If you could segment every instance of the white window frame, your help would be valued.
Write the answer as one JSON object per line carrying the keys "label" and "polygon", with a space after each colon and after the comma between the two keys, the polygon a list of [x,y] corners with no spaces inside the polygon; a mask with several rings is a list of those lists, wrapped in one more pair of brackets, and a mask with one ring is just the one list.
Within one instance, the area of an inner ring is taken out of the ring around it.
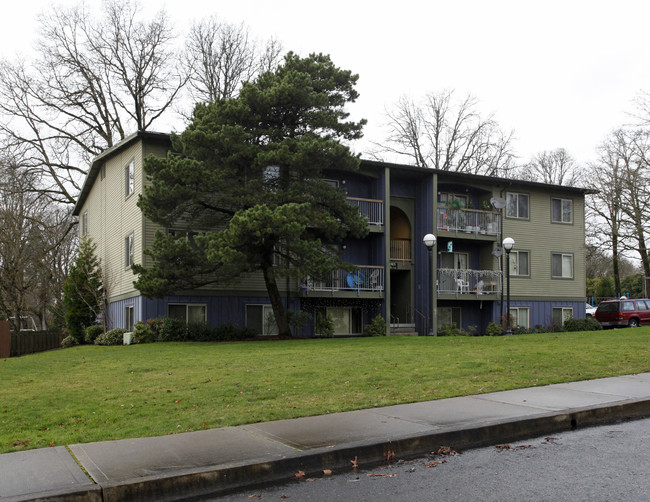
{"label": "white window frame", "polygon": [[[573,253],[552,252],[551,257],[551,275],[553,279],[574,279],[574,257]],[[561,264],[561,275],[554,275],[553,270],[553,263],[556,256],[560,256]],[[565,275],[565,258],[570,258],[570,275]]]}
{"label": "white window frame", "polygon": [[451,323],[455,322],[454,317],[458,317],[458,322],[455,328],[461,329],[462,325],[462,307],[438,307],[437,324],[437,329],[440,330],[444,326],[448,324],[443,323],[443,317],[445,317],[448,310],[449,318],[451,319]]}
{"label": "white window frame", "polygon": [[125,268],[128,269],[133,265],[134,261],[135,252],[134,247],[134,233],[132,232],[126,236],[124,241],[125,245],[124,249],[125,253]]}
{"label": "white window frame", "polygon": [[[530,252],[527,250],[514,250],[510,252],[509,262],[510,272],[510,276],[523,277],[530,277]],[[527,254],[527,269],[526,273],[520,273],[519,267],[520,259],[520,254]]]}
{"label": "white window frame", "polygon": [[189,309],[192,307],[199,307],[203,308],[203,318],[202,322],[207,322],[207,304],[201,303],[195,303],[175,302],[171,302],[167,304],[167,314],[170,318],[169,307],[172,306],[185,306],[185,322],[189,324]]}
{"label": "white window frame", "polygon": [[[551,219],[552,223],[567,224],[573,224],[573,200],[564,198],[554,197],[551,200]],[[556,202],[559,203],[560,218],[559,220],[554,218],[554,205]],[[565,215],[564,208],[566,203],[569,207],[569,220],[565,220],[564,215]]]}
{"label": "white window frame", "polygon": [[124,328],[129,331],[133,331],[135,322],[135,315],[134,305],[126,305],[124,311],[125,315],[124,322]]}
{"label": "white window frame", "polygon": [[552,322],[554,322],[555,315],[554,314],[555,311],[560,310],[561,312],[562,322],[561,326],[563,326],[566,321],[573,318],[573,308],[571,307],[552,307]]}
{"label": "white window frame", "polygon": [[135,162],[133,158],[125,167],[124,170],[125,179],[124,177],[125,185],[125,198],[129,198],[135,191]]}
{"label": "white window frame", "polygon": [[[530,326],[530,307],[510,307],[510,313],[513,319],[513,322],[515,327],[519,326],[529,330]],[[525,311],[525,324],[520,324],[519,322],[521,314]],[[514,313],[512,312],[516,312],[516,316]]]}
{"label": "white window frame", "polygon": [[249,327],[248,310],[249,307],[262,307],[262,333],[258,333],[259,335],[266,336],[272,336],[278,334],[277,322],[276,324],[272,306],[271,304],[246,304],[246,326]]}
{"label": "white window frame", "polygon": [[[525,193],[517,192],[506,192],[506,217],[516,219],[528,220],[530,216],[530,198],[529,194]],[[527,201],[526,208],[527,210],[525,215],[520,215],[520,204],[519,199],[524,197]],[[511,206],[509,202],[512,197],[516,197],[516,214],[510,214],[510,208]]]}

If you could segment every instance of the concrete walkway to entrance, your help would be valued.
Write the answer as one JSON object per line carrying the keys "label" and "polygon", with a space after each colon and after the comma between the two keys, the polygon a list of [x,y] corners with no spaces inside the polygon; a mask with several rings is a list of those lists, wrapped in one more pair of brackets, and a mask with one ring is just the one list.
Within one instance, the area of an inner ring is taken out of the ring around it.
{"label": "concrete walkway to entrance", "polygon": [[354,461],[360,466],[386,462],[387,458],[406,458],[426,454],[447,445],[458,450],[506,442],[610,422],[650,416],[650,373],[633,375],[553,385],[379,408],[157,437],[80,444],[0,455],[0,497],[3,501],[54,500],[96,501],[171,500],[214,494],[267,482],[288,480],[299,471],[315,476],[325,469],[341,472],[351,469]]}

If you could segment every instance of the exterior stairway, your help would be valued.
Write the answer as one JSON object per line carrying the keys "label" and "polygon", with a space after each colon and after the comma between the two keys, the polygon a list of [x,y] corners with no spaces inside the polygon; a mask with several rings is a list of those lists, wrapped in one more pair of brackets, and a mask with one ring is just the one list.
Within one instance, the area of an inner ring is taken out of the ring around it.
{"label": "exterior stairway", "polygon": [[419,333],[415,329],[415,324],[391,324],[390,329],[390,336],[419,336]]}

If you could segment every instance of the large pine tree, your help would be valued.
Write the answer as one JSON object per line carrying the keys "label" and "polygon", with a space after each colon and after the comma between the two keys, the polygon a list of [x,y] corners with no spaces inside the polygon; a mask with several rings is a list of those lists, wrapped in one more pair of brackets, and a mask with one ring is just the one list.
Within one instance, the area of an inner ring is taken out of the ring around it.
{"label": "large pine tree", "polygon": [[291,333],[277,284],[279,277],[323,276],[338,268],[349,268],[337,255],[328,251],[326,244],[350,237],[358,238],[367,235],[367,224],[356,208],[347,203],[344,192],[321,179],[326,169],[349,171],[358,170],[359,160],[342,141],[360,139],[365,121],[349,121],[345,106],[359,97],[355,87],[358,76],[336,67],[327,55],[312,55],[303,59],[290,52],[277,70],[263,74],[253,82],[244,85],[238,97],[196,106],[191,123],[183,133],[172,138],[174,152],[163,158],[148,157],[145,162],[145,171],[150,181],[138,203],[148,218],[168,228],[182,229],[184,234],[159,232],[148,254],[153,257],[154,267],[135,266],[135,271],[140,274],[135,286],[146,296],[163,296],[179,290],[212,283],[224,284],[250,272],[261,270],[281,336]]}

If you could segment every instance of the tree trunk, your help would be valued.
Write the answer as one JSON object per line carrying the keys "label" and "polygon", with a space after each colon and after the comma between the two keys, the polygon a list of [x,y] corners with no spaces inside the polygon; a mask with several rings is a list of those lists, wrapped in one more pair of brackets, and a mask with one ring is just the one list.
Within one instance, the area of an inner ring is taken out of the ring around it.
{"label": "tree trunk", "polygon": [[282,298],[279,291],[272,265],[266,263],[262,268],[265,283],[275,318],[278,328],[278,334],[281,336],[291,336],[286,310],[282,302]]}

